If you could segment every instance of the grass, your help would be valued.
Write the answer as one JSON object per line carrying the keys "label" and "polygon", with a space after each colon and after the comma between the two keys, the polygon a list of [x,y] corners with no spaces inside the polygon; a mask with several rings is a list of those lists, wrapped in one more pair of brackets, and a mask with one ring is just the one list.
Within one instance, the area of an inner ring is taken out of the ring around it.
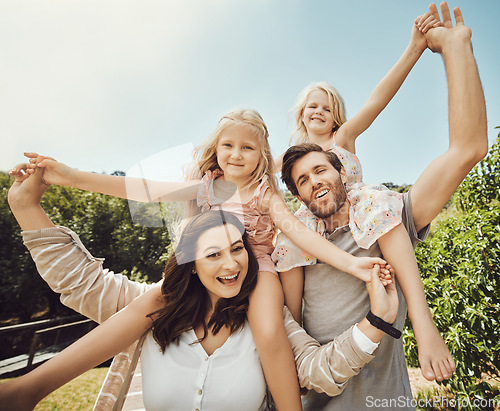
{"label": "grass", "polygon": [[[46,397],[35,407],[35,411],[61,410],[76,411],[92,410],[96,398],[99,392],[101,386],[105,378],[108,368],[95,368],[85,373],[63,386]],[[1,383],[8,380],[0,380]]]}
{"label": "grass", "polygon": [[[104,367],[92,369],[54,392],[41,401],[34,410],[37,411],[58,410],[65,411],[75,411],[92,410],[94,403],[107,372],[109,369]],[[442,399],[447,398],[453,398],[453,396],[447,387],[438,385],[434,382],[429,382],[421,377],[419,369],[409,369],[410,379],[415,400],[424,403],[430,399],[438,397]],[[436,408],[429,408],[417,406],[417,410],[454,410],[455,408],[443,406],[445,404],[435,404]],[[500,388],[499,383],[496,381],[491,381],[495,387]],[[8,380],[0,380],[1,383]]]}

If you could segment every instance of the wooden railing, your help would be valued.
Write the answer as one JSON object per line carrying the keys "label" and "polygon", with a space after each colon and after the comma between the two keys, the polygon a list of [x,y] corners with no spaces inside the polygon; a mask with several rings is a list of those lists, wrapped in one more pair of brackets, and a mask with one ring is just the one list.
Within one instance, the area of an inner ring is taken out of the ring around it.
{"label": "wooden railing", "polygon": [[[37,352],[43,348],[57,347],[61,342],[61,332],[66,329],[73,327],[84,327],[83,333],[88,332],[97,325],[95,322],[80,315],[74,315],[53,319],[43,320],[10,326],[0,327],[0,337],[9,334],[28,333],[24,338],[27,346],[30,337],[31,343],[28,350],[24,351],[27,358],[26,366],[16,366],[18,370],[28,371],[38,364],[34,364]],[[51,333],[55,333],[54,338],[47,340],[47,338],[42,340],[42,336],[50,335]],[[68,341],[72,342],[76,339],[73,338]],[[2,363],[8,361],[3,359]],[[43,347],[40,346],[43,340]],[[21,364],[26,360],[22,359]],[[33,334],[29,333],[33,329]],[[21,359],[23,355],[21,350]],[[43,355],[47,357],[48,353]],[[18,357],[11,357],[13,359]],[[5,345],[3,348],[6,349]]]}

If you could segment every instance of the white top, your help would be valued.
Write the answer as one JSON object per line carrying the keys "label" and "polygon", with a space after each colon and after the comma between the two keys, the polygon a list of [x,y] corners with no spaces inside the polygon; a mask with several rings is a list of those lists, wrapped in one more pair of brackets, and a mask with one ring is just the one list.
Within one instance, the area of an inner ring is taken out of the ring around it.
{"label": "white top", "polygon": [[254,411],[264,409],[266,386],[264,376],[248,322],[246,321],[242,329],[230,336],[223,345],[208,356],[200,343],[193,343],[198,340],[193,329],[181,335],[179,344],[173,343],[169,344],[164,355],[150,332],[146,338],[141,353],[144,405],[147,410],[179,410],[221,411],[225,410]]}

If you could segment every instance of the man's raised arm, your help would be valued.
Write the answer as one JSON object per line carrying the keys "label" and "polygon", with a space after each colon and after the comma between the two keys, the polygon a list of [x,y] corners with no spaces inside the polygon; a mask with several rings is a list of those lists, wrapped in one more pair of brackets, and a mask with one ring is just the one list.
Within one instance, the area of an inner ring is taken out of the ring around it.
{"label": "man's raised arm", "polygon": [[[471,44],[471,29],[465,25],[461,12],[458,7],[454,9],[456,27],[453,26],[448,6],[444,1],[441,6],[444,27],[433,28],[425,34],[429,49],[443,56],[448,82],[449,130],[449,149],[428,166],[414,184],[410,192],[415,228],[419,231],[434,219],[469,172],[487,153],[488,148],[485,100]],[[431,4],[429,10],[439,20],[439,15],[435,4]]]}

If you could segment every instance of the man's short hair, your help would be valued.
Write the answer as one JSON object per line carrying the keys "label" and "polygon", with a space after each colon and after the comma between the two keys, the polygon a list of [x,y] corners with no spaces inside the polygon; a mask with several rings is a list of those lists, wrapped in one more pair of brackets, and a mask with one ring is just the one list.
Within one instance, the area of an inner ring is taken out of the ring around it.
{"label": "man's short hair", "polygon": [[333,166],[340,174],[343,166],[336,154],[330,151],[325,151],[319,145],[312,143],[302,143],[289,148],[284,155],[283,159],[281,175],[281,179],[293,195],[298,195],[298,191],[294,182],[291,176],[293,166],[299,159],[312,152],[318,152],[323,153],[332,166]]}

